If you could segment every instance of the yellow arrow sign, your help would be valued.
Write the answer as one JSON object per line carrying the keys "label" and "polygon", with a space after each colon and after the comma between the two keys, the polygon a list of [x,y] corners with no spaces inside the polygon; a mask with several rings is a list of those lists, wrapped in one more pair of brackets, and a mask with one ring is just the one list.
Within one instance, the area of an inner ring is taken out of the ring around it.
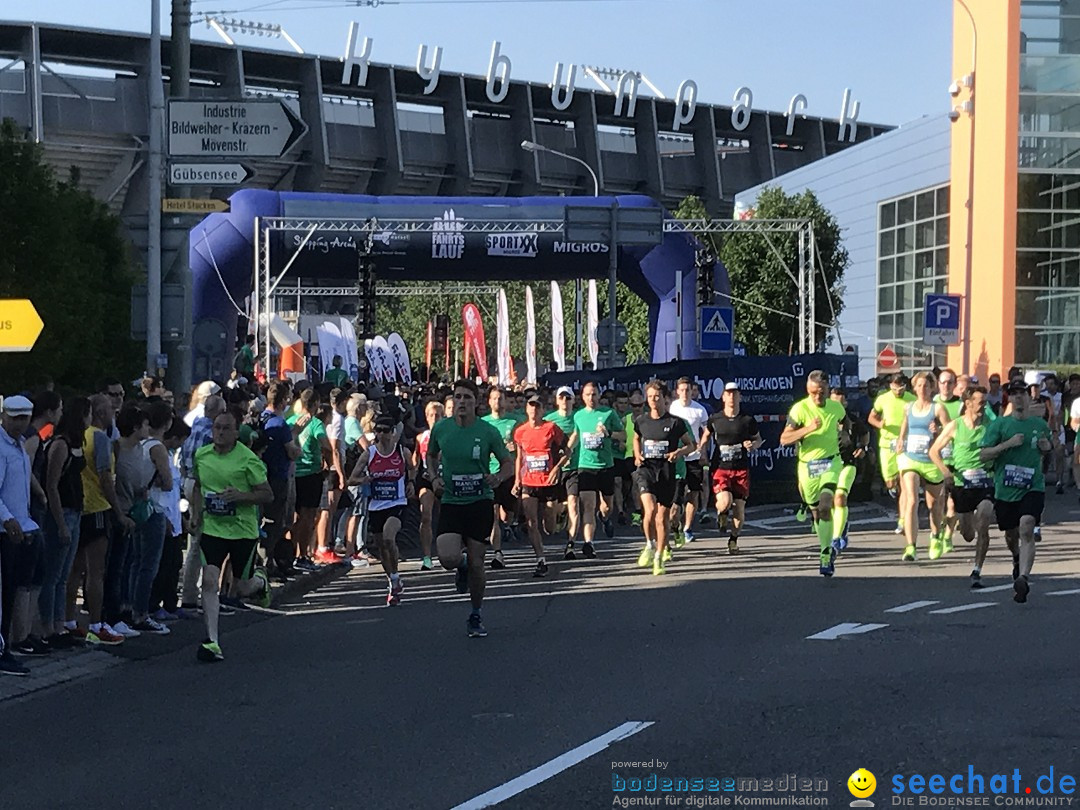
{"label": "yellow arrow sign", "polygon": [[163,198],[162,203],[162,209],[163,213],[203,214],[217,212],[225,212],[229,210],[229,202],[215,199],[179,198]]}
{"label": "yellow arrow sign", "polygon": [[31,350],[43,328],[44,324],[31,301],[27,299],[0,299],[0,352],[26,352]]}

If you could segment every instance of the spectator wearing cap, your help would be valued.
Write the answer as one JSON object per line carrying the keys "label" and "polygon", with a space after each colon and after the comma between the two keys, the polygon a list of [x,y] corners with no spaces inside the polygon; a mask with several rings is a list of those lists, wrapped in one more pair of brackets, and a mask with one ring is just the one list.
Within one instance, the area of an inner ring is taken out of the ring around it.
{"label": "spectator wearing cap", "polygon": [[191,408],[185,416],[184,421],[188,426],[193,428],[196,419],[205,415],[205,403],[210,397],[221,393],[221,387],[215,382],[208,380],[199,384],[193,392],[190,402]]}

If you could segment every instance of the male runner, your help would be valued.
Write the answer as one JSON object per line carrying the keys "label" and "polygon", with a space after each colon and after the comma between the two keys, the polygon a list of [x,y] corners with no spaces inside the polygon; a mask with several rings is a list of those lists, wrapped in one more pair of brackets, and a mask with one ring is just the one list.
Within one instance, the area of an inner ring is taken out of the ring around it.
{"label": "male runner", "polygon": [[[690,428],[696,449],[704,429],[710,415],[701,404],[692,400],[693,381],[688,377],[681,377],[676,384],[677,399],[671,403],[669,413],[683,419]],[[685,458],[686,469],[685,486],[686,493],[682,528],[685,541],[691,543],[695,539],[692,530],[697,504],[703,489],[703,474],[700,450],[695,450]]]}
{"label": "male runner", "polygon": [[685,420],[668,412],[667,405],[667,392],[661,381],[653,380],[646,387],[647,412],[636,419],[634,425],[635,432],[633,441],[637,468],[634,475],[636,487],[641,497],[646,545],[638,561],[642,568],[652,563],[654,576],[666,573],[664,562],[671,557],[667,547],[670,516],[669,512],[675,497],[674,462],[695,450],[696,446]]}
{"label": "male runner", "polygon": [[[593,544],[596,526],[596,516],[598,505],[609,536],[614,536],[611,521],[612,498],[614,490],[613,441],[625,439],[624,425],[612,409],[599,407],[599,388],[595,382],[587,382],[582,389],[583,408],[574,413],[574,430],[569,442],[569,448],[577,451],[577,468],[576,493],[580,502],[583,541],[582,550],[584,558],[594,558],[596,554]],[[574,559],[572,543],[568,543],[564,559]],[[572,492],[570,482],[567,483],[568,496]]]}
{"label": "male runner", "polygon": [[[568,540],[566,548],[566,558],[573,559],[573,547],[578,534],[580,522],[580,508],[577,485],[577,453],[571,449],[568,454],[568,460],[561,474],[561,480],[556,486],[556,494],[563,496],[554,504],[548,525],[554,530],[564,512],[567,517]],[[556,390],[556,409],[546,414],[544,420],[556,424],[568,439],[574,432],[574,417],[575,394],[569,386],[562,386]]]}
{"label": "male runner", "polygon": [[1035,557],[1036,527],[1040,524],[1045,498],[1045,481],[1043,471],[1043,456],[1051,452],[1050,428],[1043,419],[1028,414],[1029,398],[1026,386],[1021,381],[1008,384],[1007,395],[1013,412],[987,425],[982,443],[981,460],[994,462],[995,509],[999,527],[1005,534],[1007,543],[1014,556],[1014,600],[1019,603],[1026,602],[1030,589],[1029,578]]}
{"label": "male runner", "polygon": [[[466,625],[469,638],[482,638],[488,635],[480,616],[486,583],[484,559],[494,520],[494,489],[513,475],[510,455],[502,438],[496,429],[476,417],[478,394],[477,386],[469,380],[458,380],[454,386],[454,416],[435,423],[431,431],[425,465],[429,471],[441,471],[432,480],[434,493],[442,500],[435,544],[440,562],[446,570],[455,570],[458,593],[469,591],[472,609]],[[493,474],[490,469],[490,460],[493,456],[499,460],[499,467]]]}
{"label": "male runner", "polygon": [[838,555],[848,547],[848,499],[856,478],[858,459],[862,457],[868,449],[869,432],[864,423],[848,410],[846,394],[842,388],[835,387],[830,390],[830,398],[844,408],[847,418],[841,426],[839,437],[840,454],[843,465],[837,481],[835,500],[833,538],[832,545]]}
{"label": "male runner", "polygon": [[419,501],[420,515],[420,526],[419,531],[422,556],[420,571],[433,571],[431,557],[433,512],[436,499],[431,482],[431,475],[427,470],[425,465],[431,429],[443,417],[444,409],[438,400],[429,400],[424,407],[424,417],[427,428],[417,436],[413,459],[413,464],[416,471],[414,486]]}
{"label": "male runner", "polygon": [[521,495],[528,533],[537,560],[533,577],[544,577],[548,571],[540,531],[540,509],[542,505],[557,499],[560,494],[556,486],[561,470],[570,458],[565,452],[567,437],[555,423],[542,419],[542,399],[534,393],[526,402],[527,421],[518,426],[514,433],[514,441],[517,448],[514,491]]}
{"label": "male runner", "polygon": [[710,417],[698,443],[699,451],[704,451],[710,440],[714,443],[710,467],[712,474],[712,489],[715,494],[718,523],[721,515],[729,528],[728,555],[739,553],[738,539],[744,519],[745,507],[750,491],[749,454],[761,446],[762,442],[757,422],[753,417],[740,411],[741,393],[736,382],[728,382],[722,393],[722,410]]}
{"label": "male runner", "polygon": [[[614,449],[615,486],[613,502],[617,523],[622,526],[627,524],[627,495],[632,489],[633,460],[632,441],[628,441],[621,443],[617,443]],[[613,408],[620,419],[625,423],[630,414],[630,406],[629,395],[625,390],[614,391]],[[628,429],[627,436],[631,436],[632,432]]]}
{"label": "male runner", "polygon": [[202,603],[207,632],[207,637],[197,651],[198,661],[219,662],[224,658],[219,642],[219,583],[226,560],[231,561],[235,591],[244,596],[259,595],[258,604],[267,608],[270,603],[270,585],[264,569],[255,567],[259,533],[259,506],[271,503],[274,497],[263,462],[248,448],[238,442],[240,415],[233,411],[225,411],[214,418],[212,444],[199,448],[194,454],[193,473],[194,481],[190,522],[193,531],[201,531],[200,551],[203,565],[202,582]]}
{"label": "male runner", "polygon": [[824,371],[816,370],[809,374],[806,385],[807,397],[795,403],[790,411],[780,439],[781,446],[797,445],[797,471],[800,494],[813,515],[820,550],[819,573],[828,578],[834,574],[836,552],[831,543],[834,536],[832,513],[835,503],[835,491],[843,465],[839,453],[839,431],[841,423],[846,420],[846,412],[840,404],[828,398],[828,376]]}
{"label": "male runner", "polygon": [[634,420],[644,412],[645,402],[644,393],[638,388],[634,388],[629,395],[629,410],[624,419],[624,426],[627,437],[625,453],[625,463],[630,472],[624,484],[624,503],[628,498],[633,508],[631,519],[632,525],[640,526],[642,521],[642,515],[640,499],[637,489],[633,484],[632,477],[635,461],[632,437],[634,433]]}
{"label": "male runner", "polygon": [[[495,509],[491,533],[491,544],[494,552],[490,565],[494,570],[506,567],[501,546],[504,536],[511,531],[509,527],[517,512],[517,499],[513,493],[513,478],[504,481],[494,493]],[[494,427],[501,437],[516,469],[516,449],[513,438],[514,430],[522,421],[507,410],[510,399],[504,391],[497,387],[493,387],[488,394],[489,413],[481,419]],[[495,474],[499,469],[499,460],[492,458],[490,473]]]}
{"label": "male runner", "polygon": [[903,522],[904,506],[900,499],[899,474],[897,463],[897,454],[895,445],[907,405],[916,398],[907,389],[909,380],[901,371],[890,377],[889,390],[881,393],[876,399],[868,419],[869,424],[879,431],[879,461],[883,480],[888,492],[897,502],[898,517],[895,534],[903,534]]}
{"label": "male runner", "polygon": [[[963,397],[964,409],[960,416],[949,423],[936,438],[929,452],[930,458],[942,473],[959,518],[958,528],[965,541],[977,540],[975,550],[975,563],[970,577],[972,589],[982,589],[981,572],[989,546],[989,530],[994,511],[994,483],[991,467],[979,457],[986,426],[992,421],[985,416],[989,409],[984,388],[973,386],[966,389]],[[945,461],[944,450],[952,447],[951,465]]]}
{"label": "male runner", "polygon": [[[938,374],[938,393],[933,400],[944,408],[950,423],[959,417],[963,409],[962,394],[970,383],[970,377],[964,374],[965,380],[962,388],[959,378],[952,369],[946,368]],[[943,553],[949,553],[952,549],[952,537],[957,524],[957,513],[950,488],[945,489],[946,500],[942,539]],[[947,444],[941,452],[947,468],[952,468],[953,447]],[[945,477],[947,483],[952,477],[951,473]]]}

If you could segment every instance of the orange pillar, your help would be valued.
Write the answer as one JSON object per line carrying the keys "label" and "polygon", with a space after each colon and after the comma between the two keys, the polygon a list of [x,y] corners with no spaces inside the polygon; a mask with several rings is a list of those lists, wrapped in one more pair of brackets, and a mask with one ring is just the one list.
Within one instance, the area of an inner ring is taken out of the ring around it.
{"label": "orange pillar", "polygon": [[964,295],[964,312],[961,323],[961,345],[948,349],[948,364],[959,372],[975,373],[984,383],[989,373],[1006,371],[1014,362],[1017,222],[1017,185],[1019,116],[1020,0],[953,0],[953,78],[958,79],[974,73],[974,88],[962,87],[952,105],[973,101],[973,113],[961,112],[952,127],[951,159],[949,292]]}

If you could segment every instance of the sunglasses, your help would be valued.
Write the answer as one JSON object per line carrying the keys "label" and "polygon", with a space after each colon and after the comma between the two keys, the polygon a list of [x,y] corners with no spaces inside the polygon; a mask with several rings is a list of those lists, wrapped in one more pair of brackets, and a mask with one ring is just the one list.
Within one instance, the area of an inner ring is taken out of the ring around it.
{"label": "sunglasses", "polygon": [[388,434],[393,433],[393,429],[384,427],[375,428],[374,432],[377,434],[380,433],[384,433]]}

